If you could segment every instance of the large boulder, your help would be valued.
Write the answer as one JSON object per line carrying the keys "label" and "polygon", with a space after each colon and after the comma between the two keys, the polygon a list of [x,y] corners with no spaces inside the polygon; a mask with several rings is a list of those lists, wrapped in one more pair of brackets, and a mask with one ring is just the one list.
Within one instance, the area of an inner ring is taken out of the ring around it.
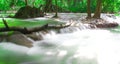
{"label": "large boulder", "polygon": [[27,46],[28,47],[32,47],[33,45],[33,40],[27,37],[23,34],[19,32],[15,32],[15,33],[7,37],[7,41],[10,42],[12,42],[19,45]]}
{"label": "large boulder", "polygon": [[14,17],[15,18],[23,18],[24,19],[29,18],[42,17],[44,16],[44,14],[39,8],[28,6],[24,6],[26,7],[21,7],[17,12]]}

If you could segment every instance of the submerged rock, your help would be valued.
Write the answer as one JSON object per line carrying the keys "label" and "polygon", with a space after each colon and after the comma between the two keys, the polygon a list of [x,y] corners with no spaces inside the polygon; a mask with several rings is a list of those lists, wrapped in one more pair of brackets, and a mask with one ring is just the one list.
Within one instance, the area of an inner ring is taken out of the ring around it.
{"label": "submerged rock", "polygon": [[33,41],[29,38],[27,37],[23,34],[19,32],[15,32],[14,34],[7,37],[7,41],[10,42],[12,42],[16,44],[25,46],[30,47],[34,46],[33,45]]}

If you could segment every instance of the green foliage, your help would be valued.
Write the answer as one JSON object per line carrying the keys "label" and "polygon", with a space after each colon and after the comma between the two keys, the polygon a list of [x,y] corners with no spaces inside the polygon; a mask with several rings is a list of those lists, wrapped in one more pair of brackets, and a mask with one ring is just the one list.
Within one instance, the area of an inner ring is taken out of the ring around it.
{"label": "green foliage", "polygon": [[17,0],[16,5],[17,6],[25,6],[25,2],[22,0]]}
{"label": "green foliage", "polygon": [[120,2],[120,0],[104,0],[103,3],[103,7],[102,11],[105,12],[111,12],[111,13],[115,12],[119,12],[120,8],[119,6]]}
{"label": "green foliage", "polygon": [[9,10],[14,6],[20,7],[18,6],[24,6],[25,4],[26,3],[22,0],[0,0],[0,7],[1,5],[0,10],[4,11]]}
{"label": "green foliage", "polygon": [[[58,6],[64,9],[65,10],[67,10],[71,12],[86,12],[87,9],[86,8],[87,0],[57,0]],[[120,0],[103,0],[102,3],[102,12],[108,12],[112,13],[115,12],[119,12],[120,8],[119,3],[120,5]],[[1,5],[0,10],[6,10],[4,11],[11,9],[11,5],[15,6],[16,7],[20,7],[25,6],[25,1],[23,0],[0,0],[0,7]],[[45,5],[45,0],[28,0],[28,5],[38,7],[41,5]],[[92,5],[91,6],[92,12],[94,12],[96,5],[96,0],[90,0],[92,1]],[[51,0],[54,2],[52,4],[56,5],[55,4],[55,0]]]}
{"label": "green foliage", "polygon": [[0,0],[0,10],[7,10],[11,7],[9,6],[10,4],[10,0]]}
{"label": "green foliage", "polygon": [[40,5],[44,5],[45,3],[45,1],[39,0],[35,0],[33,4],[34,4],[35,7],[39,7]]}

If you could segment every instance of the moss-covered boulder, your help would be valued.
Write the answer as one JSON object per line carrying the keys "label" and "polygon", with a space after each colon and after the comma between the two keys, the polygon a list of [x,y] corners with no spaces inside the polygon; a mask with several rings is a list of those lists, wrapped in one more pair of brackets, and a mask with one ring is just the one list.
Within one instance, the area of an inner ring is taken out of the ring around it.
{"label": "moss-covered boulder", "polygon": [[44,14],[39,8],[28,6],[24,6],[26,7],[21,7],[17,12],[14,17],[15,18],[21,18],[26,19],[24,18],[29,18],[42,17],[44,16]]}

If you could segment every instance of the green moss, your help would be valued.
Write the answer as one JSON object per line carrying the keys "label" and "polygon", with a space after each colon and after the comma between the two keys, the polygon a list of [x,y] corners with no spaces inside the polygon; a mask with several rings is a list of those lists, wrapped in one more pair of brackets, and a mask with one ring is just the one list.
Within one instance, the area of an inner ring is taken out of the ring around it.
{"label": "green moss", "polygon": [[[33,27],[42,26],[46,24],[61,24],[63,22],[59,22],[52,20],[28,20],[14,19],[5,19],[7,22],[9,27],[26,27],[30,28]],[[0,27],[5,27],[1,18],[0,23]]]}

